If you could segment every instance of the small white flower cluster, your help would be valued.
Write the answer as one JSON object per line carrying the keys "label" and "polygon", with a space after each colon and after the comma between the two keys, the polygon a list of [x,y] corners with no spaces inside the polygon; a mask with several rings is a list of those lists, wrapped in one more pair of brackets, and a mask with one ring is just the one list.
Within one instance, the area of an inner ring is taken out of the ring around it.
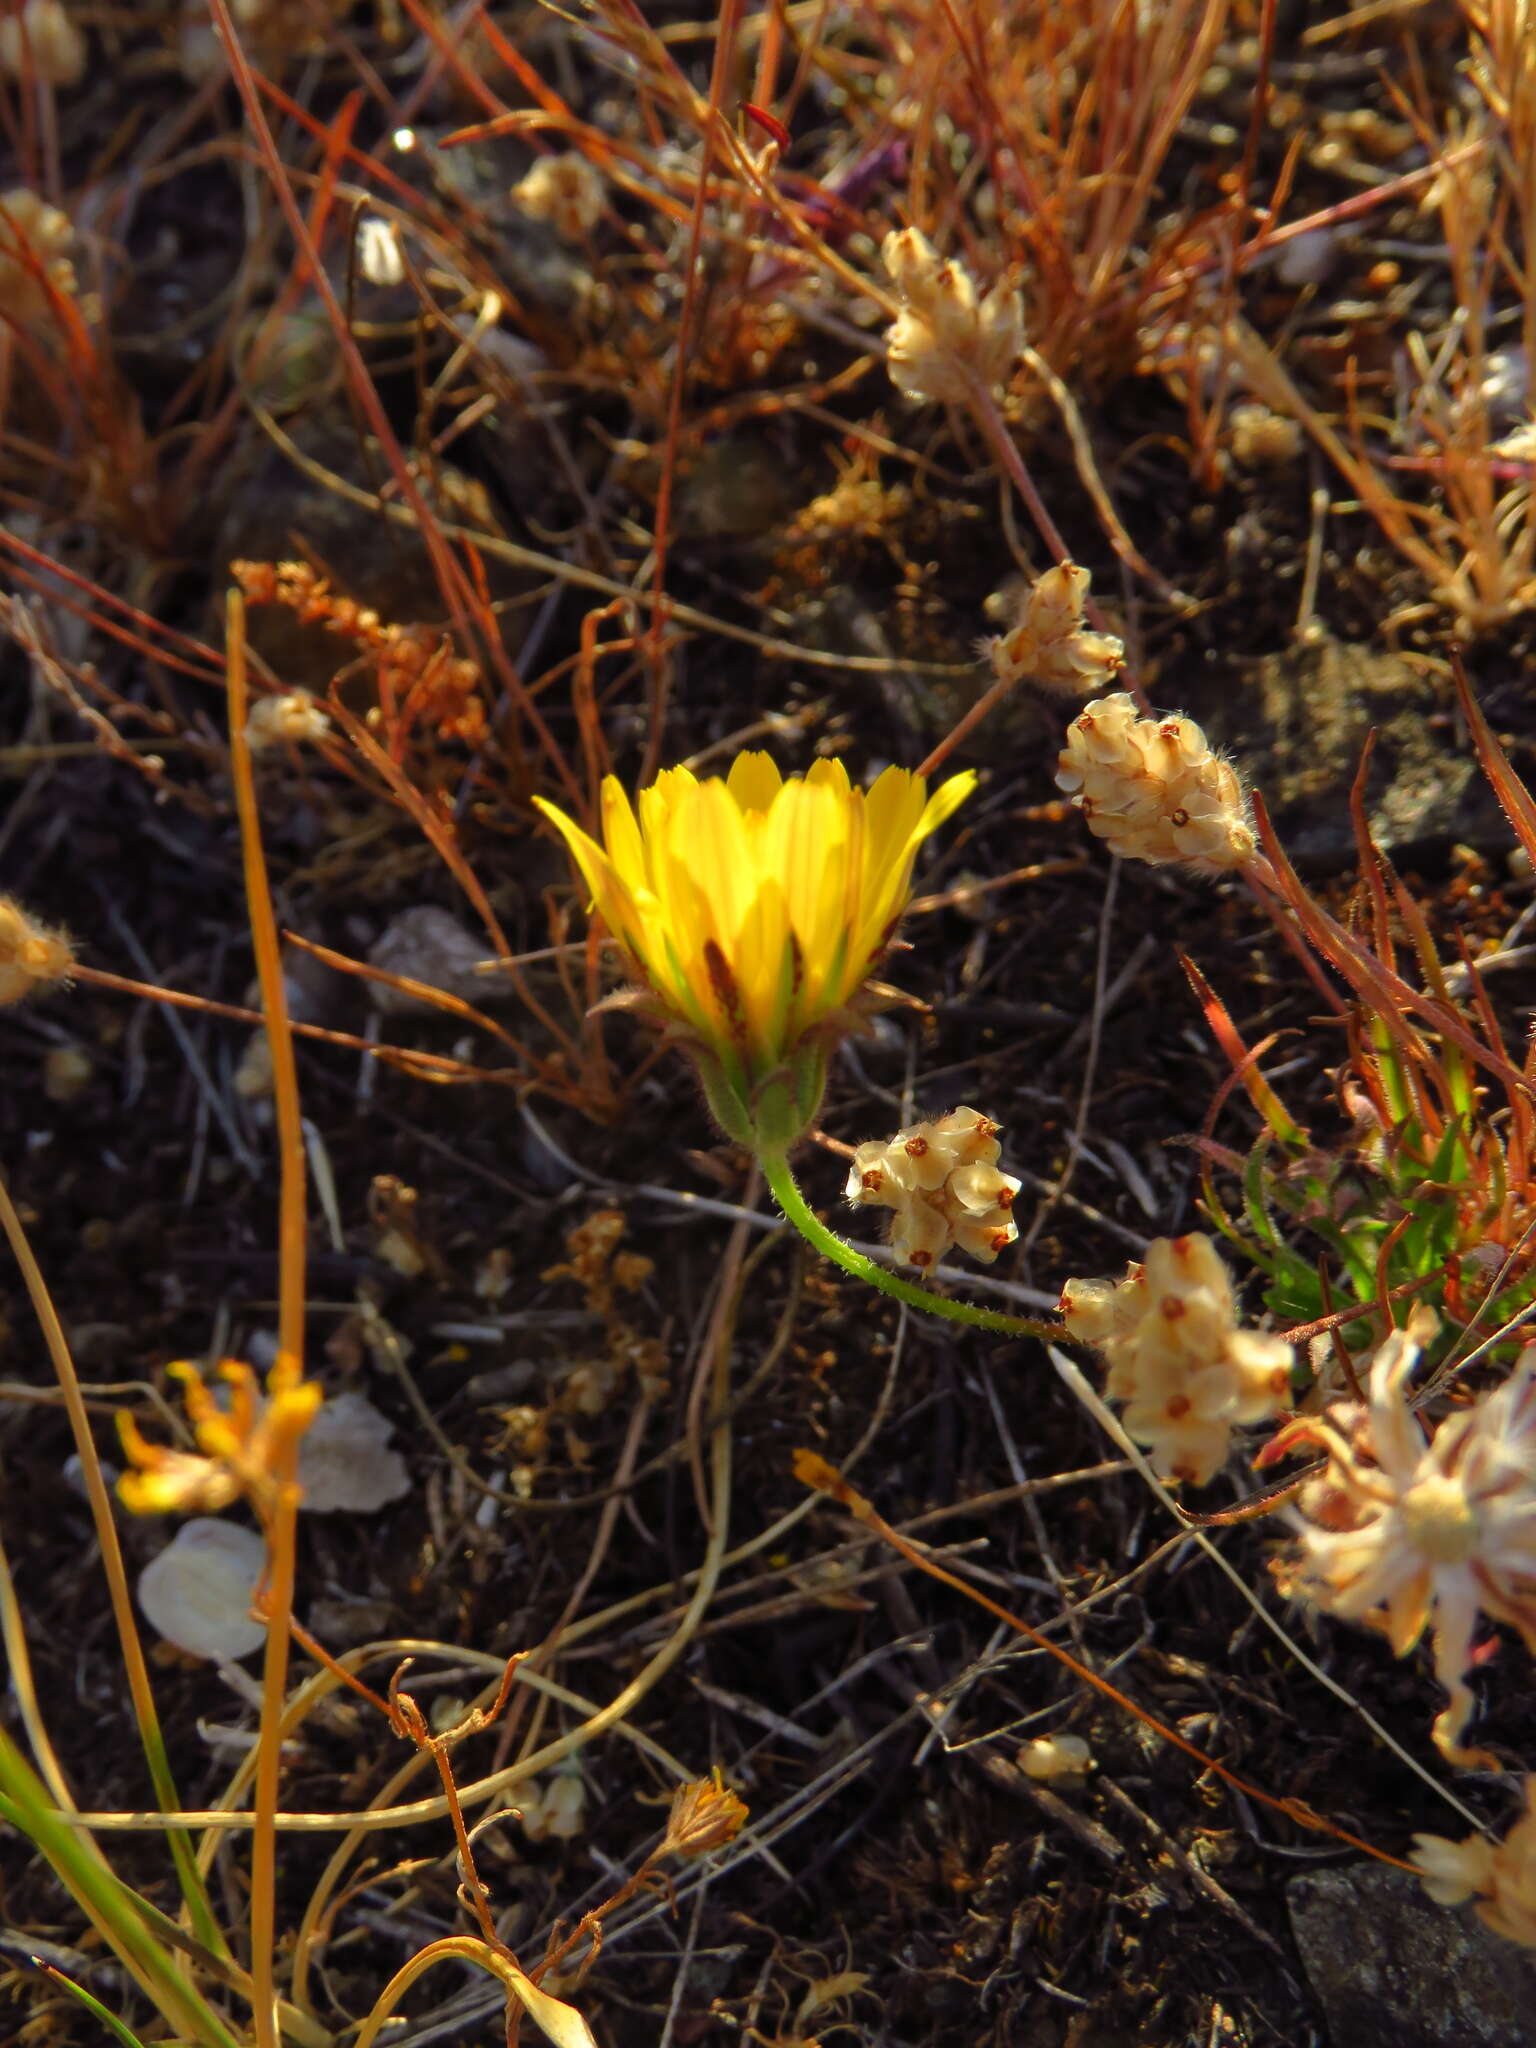
{"label": "small white flower cluster", "polygon": [[882,258],[903,305],[887,336],[887,366],[893,382],[906,397],[919,401],[962,402],[971,394],[973,378],[992,393],[1006,387],[1024,346],[1022,310],[1017,292],[1002,280],[982,297],[965,265],[956,259],[942,260],[922,232],[914,227],[888,234],[882,246]]}
{"label": "small white flower cluster", "polygon": [[563,241],[581,242],[599,222],[605,206],[605,190],[602,176],[586,157],[575,151],[539,158],[511,192],[526,215],[548,224]]}
{"label": "small white flower cluster", "polygon": [[1163,1477],[1202,1485],[1214,1475],[1227,1457],[1232,1427],[1272,1418],[1289,1404],[1292,1346],[1281,1337],[1239,1328],[1231,1281],[1211,1239],[1200,1232],[1150,1243],[1143,1264],[1131,1264],[1123,1280],[1069,1280],[1063,1291],[1059,1308],[1069,1336],[1099,1351],[1109,1367],[1105,1391],[1125,1405],[1122,1420],[1130,1438],[1149,1449],[1154,1469]]}
{"label": "small white flower cluster", "polygon": [[250,707],[245,728],[246,743],[253,754],[284,744],[314,743],[324,738],[331,728],[328,715],[308,691],[295,689],[262,697]]}
{"label": "small white flower cluster", "polygon": [[1458,1844],[1430,1834],[1416,1834],[1412,1858],[1427,1892],[1438,1903],[1452,1907],[1475,1897],[1478,1915],[1494,1933],[1529,1948],[1536,1948],[1536,1777],[1526,1778],[1526,1810],[1499,1844],[1476,1835]]}
{"label": "small white flower cluster", "polygon": [[75,273],[66,253],[74,235],[69,217],[28,188],[15,188],[0,194],[0,309],[17,319],[34,318],[44,311],[48,300],[42,277],[60,293],[73,294],[76,289]]}
{"label": "small white flower cluster", "polygon": [[908,1265],[931,1269],[955,1245],[987,1265],[1018,1235],[1011,1209],[1021,1182],[997,1170],[999,1126],[975,1110],[962,1106],[945,1116],[898,1131],[890,1141],[869,1141],[855,1150],[846,1188],[847,1199],[856,1205],[882,1206],[894,1210],[890,1239],[893,1249]]}
{"label": "small white flower cluster", "polygon": [[1199,724],[1178,715],[1161,719],[1139,717],[1134,699],[1122,690],[1095,701],[1073,721],[1057,765],[1056,785],[1070,796],[1094,835],[1106,841],[1116,853],[1155,864],[1178,862],[1213,875],[1243,867],[1255,858],[1256,841],[1236,771],[1213,753]]}
{"label": "small white flower cluster", "polygon": [[984,643],[998,681],[1010,684],[1028,678],[1045,687],[1084,696],[1110,680],[1124,665],[1124,645],[1120,638],[1086,628],[1084,606],[1090,583],[1090,571],[1066,561],[1043,574],[1031,585],[1012,629]]}
{"label": "small white flower cluster", "polygon": [[1431,1630],[1436,1678],[1451,1696],[1433,1729],[1437,1746],[1455,1764],[1487,1765],[1488,1757],[1461,1744],[1474,1699],[1463,1678],[1473,1660],[1472,1634],[1480,1612],[1508,1625],[1536,1652],[1536,1345],[1524,1350],[1508,1380],[1477,1401],[1448,1415],[1429,1436],[1408,1400],[1407,1386],[1435,1318],[1423,1310],[1381,1344],[1371,1363],[1366,1401],[1337,1403],[1321,1418],[1298,1422],[1283,1441],[1318,1443],[1327,1454],[1327,1470],[1301,1490],[1297,1506],[1304,1525],[1300,1556],[1278,1572],[1285,1589],[1340,1617],[1381,1630],[1400,1657]]}

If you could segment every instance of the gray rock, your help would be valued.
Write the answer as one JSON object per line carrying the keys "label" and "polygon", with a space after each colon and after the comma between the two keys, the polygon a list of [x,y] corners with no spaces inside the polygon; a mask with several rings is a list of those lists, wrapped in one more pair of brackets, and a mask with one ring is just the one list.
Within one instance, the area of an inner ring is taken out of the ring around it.
{"label": "gray rock", "polygon": [[1340,1869],[1310,1872],[1291,1881],[1287,1893],[1292,1928],[1308,1977],[1325,2013],[1333,2048],[1530,2048],[1536,2041],[1536,1958],[1485,1929],[1469,1906],[1455,1911],[1432,1903],[1415,1876],[1379,1864],[1359,1864]]}
{"label": "gray rock", "polygon": [[[478,938],[446,909],[431,905],[415,905],[396,914],[369,949],[369,963],[389,973],[442,990],[477,1006],[498,994],[496,980],[480,973],[480,965],[492,957],[488,939]],[[440,1014],[428,1000],[371,980],[367,985],[372,1003],[385,1014]]]}
{"label": "gray rock", "polygon": [[1511,835],[1473,753],[1446,713],[1449,702],[1420,669],[1403,657],[1370,646],[1325,640],[1260,658],[1244,670],[1243,686],[1225,696],[1203,719],[1212,742],[1233,751],[1251,782],[1262,792],[1290,857],[1303,866],[1324,869],[1352,865],[1355,855],[1348,800],[1367,735],[1375,727],[1377,738],[1367,789],[1367,811],[1377,843],[1397,859],[1462,842],[1493,851],[1507,850]]}

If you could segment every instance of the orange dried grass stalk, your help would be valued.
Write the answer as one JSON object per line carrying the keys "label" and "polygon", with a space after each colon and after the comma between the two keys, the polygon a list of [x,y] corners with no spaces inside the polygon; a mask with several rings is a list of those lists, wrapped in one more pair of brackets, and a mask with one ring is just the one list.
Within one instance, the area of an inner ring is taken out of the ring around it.
{"label": "orange dried grass stalk", "polygon": [[230,566],[249,604],[278,605],[291,611],[300,623],[318,625],[355,646],[376,675],[380,699],[398,744],[417,722],[429,723],[439,737],[476,748],[486,740],[488,728],[480,666],[455,654],[447,637],[422,624],[398,625],[384,621],[376,611],[334,591],[325,577],[306,563],[240,560]]}

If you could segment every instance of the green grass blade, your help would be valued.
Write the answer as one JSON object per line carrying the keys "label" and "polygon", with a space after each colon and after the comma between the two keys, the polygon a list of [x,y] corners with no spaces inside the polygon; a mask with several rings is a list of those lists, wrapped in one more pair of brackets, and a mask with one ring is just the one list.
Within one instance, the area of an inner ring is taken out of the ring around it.
{"label": "green grass blade", "polygon": [[126,2048],[146,2048],[146,2044],[117,2016],[90,1992],[54,1965],[34,1956],[30,1960],[34,1968],[43,1976],[66,1991],[96,2019]]}
{"label": "green grass blade", "polygon": [[177,1958],[157,1940],[129,1900],[134,1896],[111,1869],[95,1842],[72,1825],[51,1800],[44,1785],[8,1733],[0,1727],[0,1816],[33,1843],[144,1993],[175,2031],[198,2048],[240,2048],[235,2035],[184,1973]]}

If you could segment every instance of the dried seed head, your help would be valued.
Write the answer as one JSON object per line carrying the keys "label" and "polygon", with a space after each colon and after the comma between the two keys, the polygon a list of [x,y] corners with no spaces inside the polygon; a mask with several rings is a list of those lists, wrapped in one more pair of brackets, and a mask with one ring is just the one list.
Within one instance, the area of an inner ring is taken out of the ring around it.
{"label": "dried seed head", "polygon": [[0,18],[0,73],[19,78],[30,76],[53,87],[71,87],[81,82],[87,66],[87,41],[58,0],[28,0],[19,11]]}
{"label": "dried seed head", "polygon": [[1129,693],[1117,692],[1093,702],[1071,723],[1055,780],[1082,813],[1091,831],[1120,855],[1157,864],[1178,863],[1217,875],[1245,866],[1256,856],[1256,838],[1247,818],[1244,792],[1235,771],[1212,752],[1200,727],[1186,717],[1141,718]]}
{"label": "dried seed head", "polygon": [[562,241],[579,242],[589,234],[601,218],[605,203],[605,187],[601,175],[588,159],[576,151],[539,158],[512,191],[512,195],[527,215],[551,226]]}
{"label": "dried seed head", "polygon": [[1106,1392],[1125,1404],[1122,1419],[1129,1436],[1149,1449],[1154,1469],[1164,1477],[1203,1485],[1226,1461],[1232,1427],[1272,1417],[1288,1405],[1292,1346],[1277,1336],[1240,1329],[1230,1279],[1211,1238],[1195,1232],[1180,1238],[1154,1240],[1142,1265],[1132,1264],[1121,1282],[1069,1280],[1059,1307],[1068,1334],[1100,1352],[1108,1367]]}
{"label": "dried seed head", "polygon": [[331,728],[328,716],[309,692],[297,689],[259,698],[250,707],[245,728],[246,743],[252,752],[257,753],[285,744],[314,743],[324,738]]}
{"label": "dried seed head", "polygon": [[16,317],[35,317],[47,309],[49,284],[60,293],[72,294],[77,287],[73,267],[65,254],[74,236],[69,217],[27,188],[15,188],[0,194],[0,309]]}
{"label": "dried seed head", "polygon": [[882,246],[882,258],[904,306],[887,336],[887,363],[892,380],[904,395],[918,401],[965,402],[976,380],[993,393],[1006,387],[1023,347],[1023,318],[1018,294],[1003,280],[982,297],[968,269],[957,259],[942,260],[918,228],[889,233]]}
{"label": "dried seed head", "polygon": [[1337,1403],[1321,1418],[1302,1421],[1286,1434],[1285,1442],[1318,1442],[1327,1453],[1327,1471],[1304,1488],[1297,1503],[1303,1530],[1299,1554],[1279,1569],[1286,1590],[1339,1617],[1381,1630],[1399,1656],[1407,1653],[1427,1630],[1432,1634],[1435,1674],[1451,1698],[1435,1724],[1435,1741],[1450,1761],[1465,1765],[1488,1761],[1461,1743],[1474,1701],[1463,1677],[1474,1661],[1472,1639],[1479,1612],[1508,1625],[1536,1650],[1536,1345],[1525,1349],[1507,1380],[1477,1401],[1446,1416],[1430,1436],[1408,1398],[1408,1383],[1435,1322],[1431,1311],[1418,1311],[1378,1348],[1370,1366],[1367,1401]]}
{"label": "dried seed head", "polygon": [[890,1241],[899,1258],[920,1269],[932,1268],[955,1246],[988,1265],[1018,1234],[1011,1210],[1021,1182],[997,1170],[999,1125],[972,1109],[961,1107],[946,1116],[899,1131],[891,1140],[863,1143],[854,1153],[845,1192],[850,1203],[893,1209]]}
{"label": "dried seed head", "polygon": [[1526,1777],[1526,1809],[1498,1845],[1476,1835],[1458,1844],[1433,1835],[1416,1834],[1411,1858],[1429,1895],[1440,1904],[1454,1906],[1475,1897],[1477,1914],[1492,1931],[1527,1948],[1536,1948],[1536,1776]]}
{"label": "dried seed head", "polygon": [[1233,458],[1244,469],[1280,468],[1296,460],[1302,452],[1304,436],[1298,423],[1257,403],[1245,403],[1233,407],[1228,420],[1229,444]]}
{"label": "dried seed head", "polygon": [[674,1796],[660,1853],[692,1858],[712,1851],[734,1839],[749,1816],[746,1804],[724,1785],[718,1769],[710,1778],[681,1785]]}
{"label": "dried seed head", "polygon": [[0,896],[0,1007],[19,1002],[44,986],[66,980],[75,963],[72,948],[66,936],[35,921],[12,898]]}
{"label": "dried seed head", "polygon": [[1027,678],[1047,687],[1082,696],[1102,686],[1124,667],[1124,643],[1116,637],[1087,629],[1084,610],[1090,582],[1089,571],[1067,561],[1046,572],[1032,584],[1011,630],[984,643],[997,679],[1008,684]]}

